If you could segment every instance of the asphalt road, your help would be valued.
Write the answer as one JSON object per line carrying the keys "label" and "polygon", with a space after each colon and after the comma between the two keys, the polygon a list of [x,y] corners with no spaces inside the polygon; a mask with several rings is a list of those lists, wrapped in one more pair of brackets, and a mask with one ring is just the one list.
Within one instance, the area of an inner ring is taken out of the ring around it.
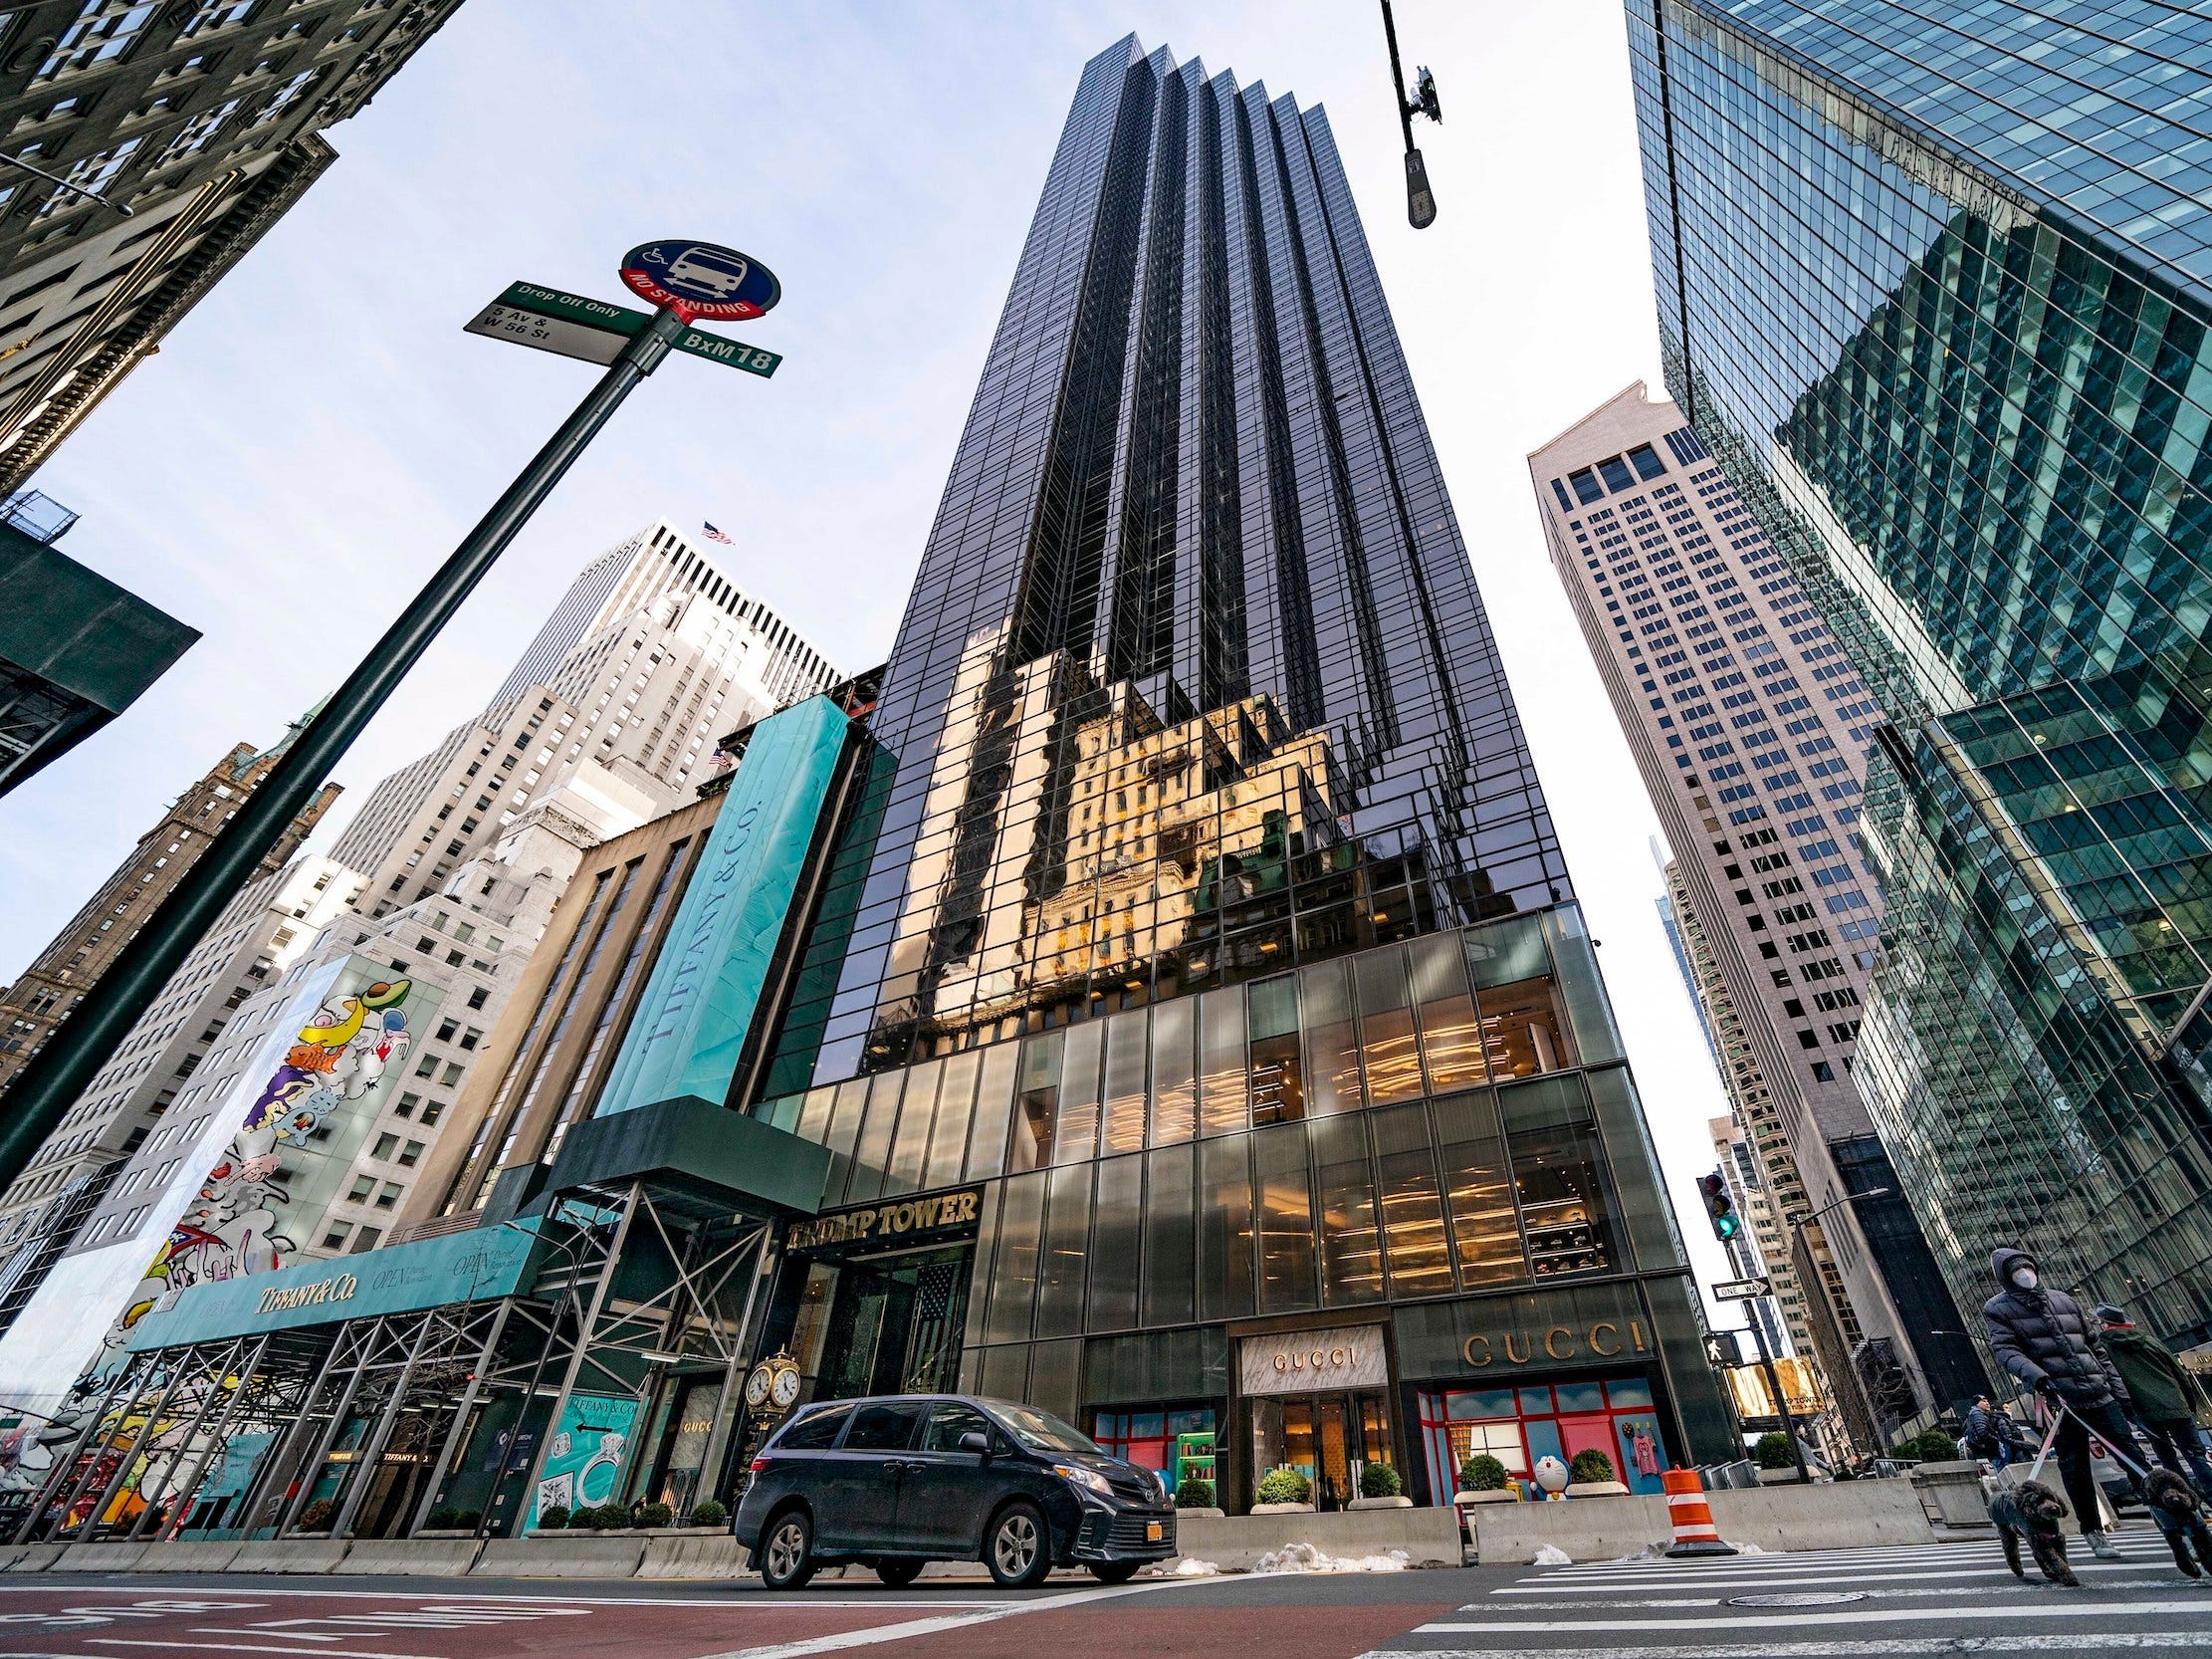
{"label": "asphalt road", "polygon": [[1707,1564],[1637,1561],[1561,1567],[1142,1580],[1110,1589],[1073,1575],[1028,1592],[1000,1592],[983,1578],[933,1579],[894,1591],[863,1575],[824,1579],[795,1595],[770,1595],[754,1580],[660,1584],[219,1576],[0,1577],[0,1654],[73,1659],[183,1655],[349,1659],[792,1659],[853,1649],[882,1650],[896,1659],[1039,1659],[1246,1654],[1318,1659],[1842,1659],[1950,1654],[2072,1654],[2212,1650],[2212,1584],[2184,1580],[2148,1530],[2121,1535],[2126,1560],[2095,1563],[2073,1549],[2082,1590],[2017,1582],[1988,1543],[1741,1557]]}

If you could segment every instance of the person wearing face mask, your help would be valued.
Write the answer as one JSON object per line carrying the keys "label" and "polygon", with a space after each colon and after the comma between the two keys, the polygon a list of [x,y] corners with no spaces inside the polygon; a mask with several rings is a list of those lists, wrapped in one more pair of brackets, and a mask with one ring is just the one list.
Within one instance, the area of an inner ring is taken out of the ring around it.
{"label": "person wearing face mask", "polygon": [[[1998,1249],[1990,1262],[2000,1292],[1982,1307],[1993,1351],[2011,1376],[2035,1391],[2061,1419],[2055,1444],[2063,1484],[2087,1542],[2096,1556],[2113,1558],[2119,1554],[2099,1526],[2101,1512],[2089,1447],[2092,1433],[2126,1452],[2138,1464],[2142,1460],[2127,1420],[2132,1401],[2103,1344],[2100,1326],[2071,1296],[2045,1284],[2034,1256],[2016,1249]],[[2139,1479],[2122,1465],[2128,1480],[2140,1490]]]}

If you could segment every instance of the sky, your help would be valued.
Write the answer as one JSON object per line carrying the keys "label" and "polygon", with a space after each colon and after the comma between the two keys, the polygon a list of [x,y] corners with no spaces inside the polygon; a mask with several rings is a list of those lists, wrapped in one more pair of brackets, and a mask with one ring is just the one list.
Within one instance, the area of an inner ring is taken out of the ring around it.
{"label": "sky", "polygon": [[733,244],[773,266],[783,286],[777,311],[727,331],[786,356],[771,381],[692,357],[671,358],[599,436],[334,774],[347,790],[314,843],[323,847],[372,785],[484,704],[582,563],[657,516],[730,534],[721,562],[844,669],[886,656],[1081,65],[1125,34],[1328,110],[1609,985],[1700,1281],[1728,1277],[1691,1188],[1713,1161],[1704,1122],[1727,1108],[1656,913],[1655,818],[1545,551],[1524,457],[1634,380],[1660,381],[1623,19],[1616,0],[1398,0],[1406,70],[1434,68],[1445,120],[1417,126],[1440,213],[1426,232],[1406,225],[1400,137],[1378,8],[1353,0],[1187,0],[623,5],[574,0],[469,0],[364,113],[328,132],[340,159],[40,470],[33,485],[84,515],[62,548],[206,635],[122,718],[0,802],[0,977],[28,963],[183,788],[241,740],[263,746],[338,681],[592,382],[590,366],[460,331],[515,279],[620,301],[619,255],[649,237],[690,236]]}

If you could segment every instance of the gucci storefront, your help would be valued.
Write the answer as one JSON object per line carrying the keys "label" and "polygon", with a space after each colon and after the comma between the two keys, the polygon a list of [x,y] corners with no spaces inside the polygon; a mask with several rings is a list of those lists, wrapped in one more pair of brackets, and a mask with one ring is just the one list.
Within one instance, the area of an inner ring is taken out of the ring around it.
{"label": "gucci storefront", "polygon": [[1317,1508],[1352,1502],[1369,1465],[1389,1464],[1416,1503],[1447,1503],[1461,1459],[1485,1451],[1521,1475],[1541,1457],[1601,1449],[1631,1486],[1656,1486],[1659,1469],[1737,1456],[1741,1440],[1709,1364],[1656,1159],[1577,912],[1565,905],[936,1058],[758,1104],[754,1112],[830,1152],[823,1210],[784,1227],[761,1353],[788,1352],[809,1398],[952,1389],[1042,1406],[1169,1481],[1209,1479],[1222,1509],[1247,1510],[1270,1470],[1303,1474]]}

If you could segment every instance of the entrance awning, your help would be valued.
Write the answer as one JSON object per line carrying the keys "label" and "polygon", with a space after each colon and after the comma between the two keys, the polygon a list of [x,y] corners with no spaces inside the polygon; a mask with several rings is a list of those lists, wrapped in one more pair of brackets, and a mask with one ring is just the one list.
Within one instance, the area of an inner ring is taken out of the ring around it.
{"label": "entrance awning", "polygon": [[575,1123],[541,1191],[548,1195],[572,1194],[580,1189],[614,1194],[642,1184],[664,1213],[701,1221],[717,1218],[771,1220],[819,1212],[832,1157],[825,1147],[694,1094]]}

